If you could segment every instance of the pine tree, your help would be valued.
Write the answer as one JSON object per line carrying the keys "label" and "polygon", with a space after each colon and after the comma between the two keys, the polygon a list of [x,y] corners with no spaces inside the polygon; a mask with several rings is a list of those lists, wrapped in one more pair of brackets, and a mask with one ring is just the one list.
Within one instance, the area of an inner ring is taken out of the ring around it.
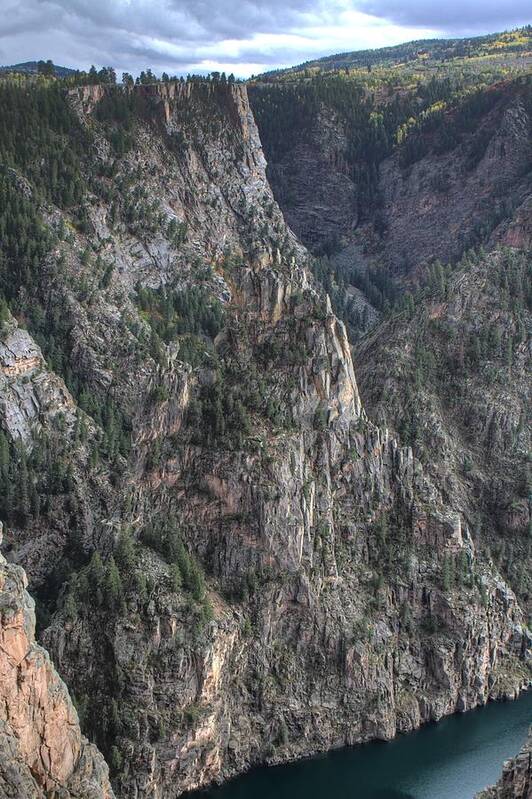
{"label": "pine tree", "polygon": [[459,572],[459,581],[463,584],[467,585],[470,575],[468,552],[463,548],[460,553],[459,560],[458,568]]}
{"label": "pine tree", "polygon": [[147,578],[145,574],[141,572],[137,571],[135,574],[135,586],[137,597],[141,605],[145,603],[148,597],[148,587]]}
{"label": "pine tree", "polygon": [[32,481],[30,488],[30,510],[31,514],[34,519],[38,519],[40,514],[40,497],[36,487]]}
{"label": "pine tree", "polygon": [[450,555],[445,555],[444,558],[442,568],[442,583],[444,591],[448,592],[453,586],[455,577],[454,572],[454,561]]}
{"label": "pine tree", "polygon": [[105,569],[99,552],[96,551],[92,554],[88,569],[88,579],[91,591],[96,595],[97,604],[101,605],[103,600],[103,587],[105,575]]}
{"label": "pine tree", "polygon": [[124,600],[124,594],[121,576],[113,556],[111,555],[106,565],[104,584],[104,592],[107,603],[113,609],[118,612],[123,611],[125,603]]}
{"label": "pine tree", "polygon": [[122,766],[123,760],[122,756],[118,748],[114,744],[111,748],[110,766],[114,773],[119,772]]}
{"label": "pine tree", "polygon": [[6,480],[8,476],[9,472],[10,462],[10,453],[9,444],[7,438],[2,430],[0,430],[0,476],[2,480]]}
{"label": "pine tree", "polygon": [[180,569],[178,563],[173,563],[170,568],[170,578],[171,590],[175,593],[180,593],[182,586],[182,577]]}
{"label": "pine tree", "polygon": [[69,591],[65,599],[63,607],[63,611],[67,620],[73,622],[77,619],[79,610],[77,602],[75,597],[73,593]]}
{"label": "pine tree", "polygon": [[120,734],[121,726],[120,716],[118,704],[114,698],[113,698],[111,702],[110,715],[109,722],[110,732],[113,737],[115,737]]}
{"label": "pine tree", "polygon": [[26,455],[23,450],[20,457],[20,463],[18,473],[18,484],[17,488],[18,496],[18,505],[21,516],[24,521],[26,521],[30,513],[30,498],[29,479]]}
{"label": "pine tree", "polygon": [[198,602],[202,601],[205,595],[205,583],[202,571],[195,559],[191,558],[190,563],[189,572],[187,580],[187,587],[195,600]]}
{"label": "pine tree", "polygon": [[10,319],[9,307],[3,295],[0,299],[0,326],[2,326]]}
{"label": "pine tree", "polygon": [[120,532],[115,552],[116,561],[122,573],[127,574],[131,574],[136,562],[136,548],[134,539],[130,527],[124,527]]}
{"label": "pine tree", "polygon": [[506,344],[506,351],[505,355],[506,365],[509,371],[511,370],[513,363],[513,340],[512,335],[509,335]]}

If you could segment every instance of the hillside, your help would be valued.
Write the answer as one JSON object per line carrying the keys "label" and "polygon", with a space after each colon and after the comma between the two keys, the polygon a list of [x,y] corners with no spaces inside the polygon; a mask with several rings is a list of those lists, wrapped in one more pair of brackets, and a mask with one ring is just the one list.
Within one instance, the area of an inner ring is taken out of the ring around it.
{"label": "hillside", "polygon": [[[503,150],[498,153],[503,171],[514,170],[515,177],[501,175],[501,190],[514,192],[510,183],[527,180],[530,167],[529,134],[530,72],[502,81],[503,71],[472,76],[459,70],[451,76],[434,77],[424,73],[413,86],[401,88],[381,80],[373,88],[338,75],[284,85],[252,85],[250,95],[269,165],[269,176],[275,194],[292,228],[313,251],[331,251],[360,231],[374,236],[376,248],[387,249],[386,235],[392,232],[399,209],[389,209],[396,181],[405,184],[401,192],[413,196],[414,201],[441,207],[441,202],[429,203],[427,195],[438,196],[446,204],[463,172],[467,180],[478,181],[478,173],[487,164],[498,137],[505,135],[499,125],[514,125],[506,135],[520,137],[522,150],[510,161]],[[453,212],[466,218],[472,234],[462,247],[476,243],[473,228],[485,221],[465,204],[479,198],[477,188],[465,192],[464,207]],[[427,236],[426,254],[435,229],[423,226],[415,233]],[[491,173],[492,188],[486,190],[484,217],[490,204],[489,194],[494,192],[495,174]],[[511,103],[523,123],[511,122]],[[395,240],[388,249],[396,251],[402,247]],[[405,231],[405,220],[397,218],[397,226]],[[432,173],[420,182],[420,173]],[[517,189],[516,203],[523,192]]]}
{"label": "hillside", "polygon": [[296,79],[302,74],[306,77],[316,72],[333,72],[339,70],[349,70],[364,69],[369,71],[375,67],[403,66],[407,64],[429,69],[436,64],[454,61],[494,58],[502,64],[508,59],[511,64],[516,56],[530,59],[532,49],[532,29],[530,25],[514,30],[469,38],[416,40],[394,46],[349,52],[327,56],[285,69],[266,73],[257,79],[262,80]]}
{"label": "hillside", "polygon": [[530,607],[532,588],[528,566],[531,551],[529,499],[529,429],[526,419],[530,395],[529,370],[530,364],[529,338],[532,325],[531,268],[529,252],[505,248],[488,253],[469,254],[450,271],[436,265],[426,288],[410,299],[406,310],[393,314],[360,342],[354,354],[361,395],[370,416],[399,435],[402,442],[410,445],[449,501],[481,536],[486,551],[517,591],[524,606]]}
{"label": "hillside", "polygon": [[373,84],[339,74],[286,83],[252,84],[249,93],[268,161],[268,177],[288,224],[311,251],[322,259],[315,272],[333,299],[333,306],[347,324],[353,341],[412,284],[421,282],[433,259],[454,263],[467,251],[481,244],[505,239],[525,248],[530,245],[529,205],[531,192],[531,70],[504,80],[505,70],[487,68],[481,75],[455,67],[446,74],[419,73],[414,82],[404,83],[402,75],[373,77]]}
{"label": "hillside", "polygon": [[[0,72],[8,72],[26,74],[37,74],[40,70],[40,65],[42,65],[46,62],[40,61],[28,61],[11,65],[0,66]],[[53,70],[55,75],[60,78],[67,77],[71,75],[75,75],[78,70],[75,69],[53,64]]]}

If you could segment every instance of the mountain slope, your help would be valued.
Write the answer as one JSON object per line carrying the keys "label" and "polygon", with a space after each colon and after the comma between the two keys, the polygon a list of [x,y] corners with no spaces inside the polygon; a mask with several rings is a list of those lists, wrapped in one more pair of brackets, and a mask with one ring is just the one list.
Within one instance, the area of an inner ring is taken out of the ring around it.
{"label": "mountain slope", "polygon": [[[45,62],[35,61],[28,61],[10,65],[0,66],[0,72],[7,72],[27,74],[35,74],[39,72],[39,65]],[[53,72],[55,76],[61,78],[76,74],[76,69],[53,64]]]}
{"label": "mountain slope", "polygon": [[470,80],[452,68],[448,76],[436,79],[420,71],[413,85],[390,84],[381,76],[372,89],[357,80],[335,76],[250,87],[250,96],[268,159],[268,177],[288,224],[318,258],[313,268],[319,282],[331,296],[334,310],[346,324],[351,341],[356,341],[413,287],[424,283],[435,258],[453,265],[468,249],[506,244],[523,249],[530,247],[531,158],[531,81],[529,73],[498,83],[498,74]]}
{"label": "mountain slope", "polygon": [[373,67],[402,65],[406,62],[415,62],[425,68],[433,62],[443,62],[467,58],[483,58],[497,56],[507,57],[516,54],[530,56],[532,48],[532,29],[530,25],[507,32],[484,35],[470,38],[417,40],[393,46],[332,55],[303,63],[287,69],[266,73],[261,79],[291,78],[299,73],[310,73],[316,70],[329,71],[364,68],[369,70]]}
{"label": "mountain slope", "polygon": [[336,77],[290,86],[253,87],[251,96],[269,163],[269,176],[277,198],[291,227],[306,244],[317,252],[337,249],[342,240],[359,242],[377,261],[383,260],[386,266],[410,271],[431,256],[454,258],[490,234],[488,228],[511,214],[530,192],[530,77],[488,86],[454,88],[444,80],[432,86],[421,81],[415,90],[381,98],[353,82]]}
{"label": "mountain slope", "polygon": [[354,354],[361,391],[368,413],[381,424],[398,432],[403,442],[411,444],[449,503],[468,520],[478,544],[486,548],[518,592],[525,607],[531,600],[530,574],[527,566],[530,556],[530,527],[528,450],[530,431],[526,421],[530,389],[530,252],[503,250],[479,255],[471,254],[449,273],[440,266],[434,270],[430,287],[406,311],[393,316],[361,341]]}

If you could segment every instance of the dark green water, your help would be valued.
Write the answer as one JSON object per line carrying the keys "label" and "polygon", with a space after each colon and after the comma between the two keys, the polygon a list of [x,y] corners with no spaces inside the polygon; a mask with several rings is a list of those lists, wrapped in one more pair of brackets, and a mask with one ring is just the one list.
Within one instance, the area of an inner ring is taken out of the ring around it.
{"label": "dark green water", "polygon": [[257,769],[220,787],[193,795],[198,799],[471,799],[476,792],[497,780],[504,760],[516,754],[524,742],[528,728],[532,721],[532,690],[514,702],[490,704],[483,708],[460,715],[453,716],[387,743],[378,742],[336,751],[327,755],[279,767]]}

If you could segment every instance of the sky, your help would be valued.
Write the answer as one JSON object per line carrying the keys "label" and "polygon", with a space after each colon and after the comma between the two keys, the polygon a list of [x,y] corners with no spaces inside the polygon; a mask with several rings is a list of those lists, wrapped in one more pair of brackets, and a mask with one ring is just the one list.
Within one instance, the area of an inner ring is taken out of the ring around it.
{"label": "sky", "polygon": [[92,64],[114,66],[120,76],[123,70],[135,74],[149,66],[156,73],[183,74],[222,71],[244,77],[335,53],[391,45],[415,39],[467,36],[509,29],[532,21],[532,0],[0,0],[0,65],[50,57],[56,64],[86,69]]}

